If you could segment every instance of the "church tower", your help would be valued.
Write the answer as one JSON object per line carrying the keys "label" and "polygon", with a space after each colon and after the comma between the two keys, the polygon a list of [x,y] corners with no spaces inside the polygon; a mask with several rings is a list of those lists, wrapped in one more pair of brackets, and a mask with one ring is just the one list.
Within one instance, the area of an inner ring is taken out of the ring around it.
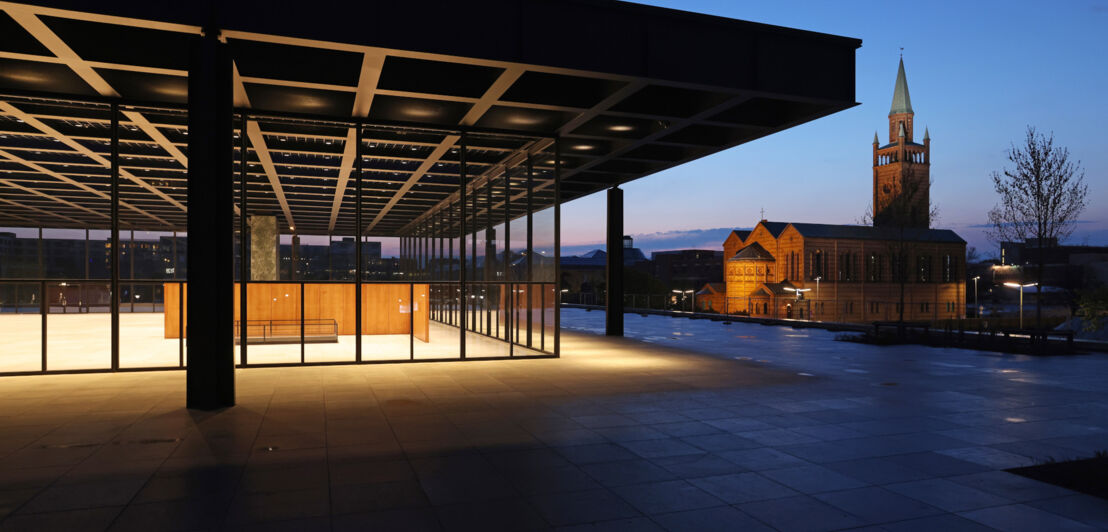
{"label": "church tower", "polygon": [[903,61],[901,57],[895,84],[893,99],[889,115],[889,142],[882,146],[875,132],[873,142],[873,224],[877,226],[928,228],[930,224],[930,205],[929,196],[930,140],[929,133],[925,130],[922,144],[914,142],[914,112],[912,108]]}

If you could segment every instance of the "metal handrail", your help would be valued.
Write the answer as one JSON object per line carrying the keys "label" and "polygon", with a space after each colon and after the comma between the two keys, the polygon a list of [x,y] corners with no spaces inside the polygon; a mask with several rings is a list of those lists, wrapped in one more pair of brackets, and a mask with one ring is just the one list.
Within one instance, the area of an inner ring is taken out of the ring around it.
{"label": "metal handrail", "polygon": [[[338,331],[337,320],[325,318],[315,318],[311,319],[284,319],[246,320],[247,337],[248,341],[252,338],[260,342],[265,342],[275,338],[281,338],[286,337],[299,339],[301,334],[301,327],[303,323],[304,336],[323,337],[338,337]],[[241,339],[241,320],[234,320],[234,331],[236,343]],[[278,334],[281,328],[287,328],[290,334]],[[309,327],[317,327],[311,333],[307,332]],[[260,336],[252,333],[260,329]],[[319,328],[323,328],[322,334]]]}

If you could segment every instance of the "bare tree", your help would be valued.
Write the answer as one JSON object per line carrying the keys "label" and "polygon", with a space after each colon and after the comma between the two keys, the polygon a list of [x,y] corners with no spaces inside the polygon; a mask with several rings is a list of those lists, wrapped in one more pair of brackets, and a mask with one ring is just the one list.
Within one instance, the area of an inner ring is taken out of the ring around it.
{"label": "bare tree", "polygon": [[991,174],[995,190],[1000,197],[999,203],[987,214],[993,228],[987,233],[994,241],[1033,241],[1038,247],[1037,260],[1036,327],[1041,327],[1042,311],[1041,295],[1045,262],[1045,249],[1070,236],[1074,230],[1077,219],[1086,206],[1087,187],[1084,182],[1084,172],[1079,161],[1071,161],[1067,148],[1055,146],[1053,134],[1045,135],[1038,133],[1034,127],[1028,126],[1023,146],[1012,145],[1007,152],[1008,161],[1015,167]]}

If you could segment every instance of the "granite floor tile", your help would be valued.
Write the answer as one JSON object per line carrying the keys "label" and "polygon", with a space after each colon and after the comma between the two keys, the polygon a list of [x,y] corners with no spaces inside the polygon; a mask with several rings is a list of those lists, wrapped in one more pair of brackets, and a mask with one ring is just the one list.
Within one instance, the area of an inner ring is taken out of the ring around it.
{"label": "granite floor tile", "polygon": [[643,459],[608,462],[582,465],[581,469],[605,486],[612,487],[648,482],[677,479],[677,475],[655,464],[651,461]]}
{"label": "granite floor tile", "polygon": [[867,483],[818,465],[805,465],[796,467],[763,471],[762,474],[768,478],[797,491],[808,494],[845,490],[866,487]]}
{"label": "granite floor tile", "polygon": [[607,489],[530,496],[530,501],[547,522],[556,526],[591,523],[595,522],[629,518],[641,515],[638,511],[622,499]]}
{"label": "granite floor tile", "polygon": [[625,448],[640,457],[645,458],[656,458],[686,455],[701,455],[705,452],[696,447],[675,438],[665,438],[626,442],[621,444]]}
{"label": "granite floor tile", "polygon": [[770,448],[764,448],[748,449],[722,452],[716,453],[721,457],[751,471],[764,471],[807,465],[806,461],[787,453]]}
{"label": "granite floor tile", "polygon": [[1029,506],[1071,519],[1098,528],[1108,530],[1108,500],[1083,494],[1078,494],[1050,499],[1046,499],[1024,503]]}
{"label": "granite floor tile", "polygon": [[795,496],[799,493],[760,474],[749,472],[691,479],[690,482],[694,485],[729,504],[738,504],[762,500]]}
{"label": "granite floor tile", "polygon": [[743,472],[745,468],[713,454],[703,453],[705,454],[684,455],[656,458],[651,461],[681,478],[690,479],[725,474]]}
{"label": "granite floor tile", "polygon": [[1070,490],[1017,475],[1001,471],[991,471],[982,473],[947,478],[952,482],[1002,497],[1015,502],[1024,502],[1068,496],[1075,494]]}
{"label": "granite floor tile", "polygon": [[870,524],[876,524],[900,521],[944,513],[944,511],[915,499],[894,493],[879,487],[868,487],[855,489],[825,493],[814,495],[817,499],[842,509]]}
{"label": "granite floor tile", "polygon": [[959,513],[963,517],[996,529],[1014,532],[1050,531],[1055,532],[1091,532],[1097,528],[1064,517],[1022,504],[1000,506]]}
{"label": "granite floor tile", "polygon": [[653,520],[669,531],[676,532],[726,532],[740,530],[746,532],[772,532],[773,529],[735,508],[725,506],[715,507],[663,514],[652,516]]}
{"label": "granite floor tile", "polygon": [[924,502],[950,512],[958,512],[994,506],[1006,505],[1012,502],[1008,499],[945,479],[928,479],[917,481],[886,485],[886,489]]}
{"label": "granite floor tile", "polygon": [[943,514],[902,521],[882,524],[880,528],[889,532],[932,532],[936,531],[951,532],[994,532],[996,529],[953,514]]}
{"label": "granite floor tile", "polygon": [[698,488],[689,482],[682,480],[667,481],[637,484],[612,488],[615,493],[629,503],[641,513],[649,515],[725,505],[723,501]]}
{"label": "granite floor tile", "polygon": [[780,532],[818,532],[859,527],[865,524],[862,520],[838,508],[806,495],[760,501],[738,505],[739,509]]}

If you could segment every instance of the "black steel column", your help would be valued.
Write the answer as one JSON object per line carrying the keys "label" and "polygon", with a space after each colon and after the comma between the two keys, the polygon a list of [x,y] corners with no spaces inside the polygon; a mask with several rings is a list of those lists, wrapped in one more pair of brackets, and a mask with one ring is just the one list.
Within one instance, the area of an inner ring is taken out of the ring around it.
{"label": "black steel column", "polygon": [[[178,279],[178,263],[177,231],[172,231],[172,253],[173,275],[172,279]],[[86,231],[86,263],[87,261],[87,229]],[[87,279],[87,273],[86,276]]]}
{"label": "black steel column", "polygon": [[235,402],[234,376],[234,320],[233,185],[233,115],[232,64],[227,45],[219,42],[217,29],[207,28],[203,37],[194,38],[191,44],[188,81],[188,219],[189,238],[193,244],[187,257],[189,278],[189,312],[185,329],[188,340],[187,403],[188,408],[211,409],[233,406]]}
{"label": "black steel column", "polygon": [[502,268],[504,279],[500,289],[503,294],[502,298],[504,305],[502,312],[504,316],[504,338],[509,342],[509,356],[514,356],[514,343],[516,339],[513,334],[513,313],[515,309],[515,288],[512,283],[511,268],[511,233],[510,228],[511,218],[510,214],[511,204],[511,176],[508,168],[505,168],[504,177],[504,232],[503,239],[504,243]]}
{"label": "black steel column", "polygon": [[48,343],[47,336],[48,314],[49,308],[46,297],[47,285],[45,279],[39,282],[39,288],[40,294],[39,301],[41,320],[41,335],[40,339],[41,371],[46,372],[48,367],[47,356]]}
{"label": "black steel column", "polygon": [[485,326],[484,331],[486,335],[493,336],[493,329],[491,292],[494,285],[488,283],[495,280],[495,230],[493,226],[492,205],[492,194],[493,182],[490,177],[486,182],[485,219],[485,236],[484,255],[485,267],[483,268],[485,285],[483,290],[482,309],[484,313]]}
{"label": "black steel column", "polygon": [[355,339],[356,361],[362,362],[362,286],[363,276],[362,253],[362,234],[363,230],[362,211],[362,183],[363,163],[361,154],[363,133],[362,128],[359,124],[356,131],[355,190],[355,259],[356,263],[355,272]]}
{"label": "black steel column", "polygon": [[119,201],[119,117],[118,104],[113,103],[111,107],[110,128],[110,180],[110,196],[111,200],[110,213],[110,244],[110,292],[111,296],[110,311],[110,345],[111,369],[116,370],[119,366],[119,280],[120,276]]}
{"label": "black steel column", "polygon": [[533,199],[534,192],[533,187],[533,158],[529,155],[527,159],[526,206],[526,248],[525,253],[527,258],[526,267],[526,296],[527,300],[526,307],[527,318],[526,333],[526,347],[532,347],[533,329],[533,280],[534,255],[533,246],[533,214],[534,210]]}
{"label": "black steel column", "polygon": [[624,308],[623,301],[624,283],[623,266],[624,262],[623,235],[623,191],[616,186],[607,191],[607,248],[606,281],[607,292],[606,303],[606,335],[613,336],[622,336],[624,332]]}
{"label": "black steel column", "polygon": [[247,136],[248,116],[244,112],[240,118],[239,154],[240,186],[239,244],[240,252],[239,295],[239,362],[244,366],[248,364],[248,312],[247,308],[248,294],[248,284],[251,273],[249,256],[248,191],[248,155]]}
{"label": "black steel column", "polygon": [[129,255],[129,279],[132,281],[129,285],[129,310],[132,315],[134,312],[135,286],[133,282],[135,278],[135,259],[136,249],[134,241],[134,230],[132,226],[130,230]]}
{"label": "black steel column", "polygon": [[467,306],[466,299],[468,297],[466,284],[467,280],[465,244],[465,239],[467,226],[466,191],[467,184],[466,179],[467,168],[466,164],[467,146],[467,138],[464,132],[460,135],[459,166],[459,180],[460,184],[459,193],[459,248],[458,252],[459,260],[459,300],[458,304],[460,355],[461,360],[466,358],[466,328],[467,324],[466,315]]}
{"label": "black steel column", "polygon": [[554,285],[555,291],[553,295],[554,317],[554,355],[560,357],[560,315],[561,293],[561,268],[560,261],[561,229],[561,139],[555,139],[554,194]]}

